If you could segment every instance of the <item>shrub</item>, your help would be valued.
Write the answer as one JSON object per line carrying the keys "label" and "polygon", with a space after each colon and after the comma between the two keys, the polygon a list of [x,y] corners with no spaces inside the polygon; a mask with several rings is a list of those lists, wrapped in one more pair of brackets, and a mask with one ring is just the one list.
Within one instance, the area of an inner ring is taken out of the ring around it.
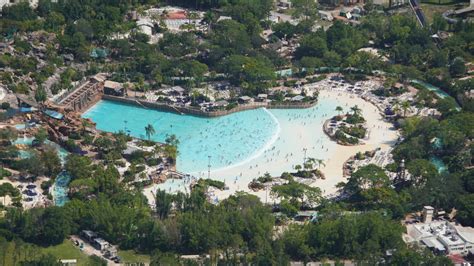
{"label": "shrub", "polygon": [[10,104],[8,102],[5,102],[1,103],[1,108],[4,110],[6,110],[10,108]]}
{"label": "shrub", "polygon": [[0,168],[0,180],[4,178],[5,177],[10,177],[12,175],[11,172],[3,168]]}
{"label": "shrub", "polygon": [[156,166],[163,161],[162,160],[161,158],[150,158],[146,160],[146,164],[149,166]]}

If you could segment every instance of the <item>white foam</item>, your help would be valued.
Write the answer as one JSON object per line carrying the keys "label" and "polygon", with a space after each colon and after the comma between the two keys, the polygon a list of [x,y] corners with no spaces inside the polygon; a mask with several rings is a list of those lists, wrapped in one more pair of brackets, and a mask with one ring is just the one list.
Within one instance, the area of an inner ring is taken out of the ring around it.
{"label": "white foam", "polygon": [[[230,169],[244,165],[257,158],[261,156],[264,152],[264,151],[268,149],[275,143],[279,136],[281,131],[281,127],[280,123],[273,113],[271,113],[268,109],[264,108],[262,108],[269,116],[274,122],[277,126],[275,131],[269,140],[265,143],[263,147],[256,151],[252,154],[246,159],[231,165],[219,168],[213,169],[211,170],[214,171],[222,171]],[[190,174],[194,176],[199,176],[199,171],[197,172],[191,172]]]}

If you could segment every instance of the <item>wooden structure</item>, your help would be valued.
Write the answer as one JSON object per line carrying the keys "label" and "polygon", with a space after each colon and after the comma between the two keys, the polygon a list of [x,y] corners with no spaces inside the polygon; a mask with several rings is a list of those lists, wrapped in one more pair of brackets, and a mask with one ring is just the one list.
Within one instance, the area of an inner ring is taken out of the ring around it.
{"label": "wooden structure", "polygon": [[57,103],[65,108],[73,110],[79,112],[83,111],[101,99],[103,92],[105,78],[98,74],[94,76],[88,80],[84,83],[80,85]]}

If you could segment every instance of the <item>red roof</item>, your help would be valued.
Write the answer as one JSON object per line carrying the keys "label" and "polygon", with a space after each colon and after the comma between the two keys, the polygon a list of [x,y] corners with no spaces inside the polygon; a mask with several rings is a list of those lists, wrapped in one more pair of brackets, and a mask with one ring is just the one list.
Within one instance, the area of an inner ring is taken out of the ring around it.
{"label": "red roof", "polygon": [[449,255],[448,258],[455,264],[459,265],[460,264],[464,264],[462,263],[466,262],[462,256],[458,254],[452,254],[454,255]]}
{"label": "red roof", "polygon": [[175,11],[177,12],[170,13],[167,15],[167,19],[187,19],[187,16],[185,11]]}

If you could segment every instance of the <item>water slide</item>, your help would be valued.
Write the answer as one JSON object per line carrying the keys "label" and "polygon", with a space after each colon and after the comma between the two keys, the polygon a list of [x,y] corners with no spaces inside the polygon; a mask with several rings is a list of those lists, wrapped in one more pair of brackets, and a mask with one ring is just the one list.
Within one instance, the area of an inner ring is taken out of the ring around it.
{"label": "water slide", "polygon": [[416,16],[419,23],[420,23],[421,27],[423,27],[427,26],[427,22],[420,6],[417,0],[409,0],[410,5]]}
{"label": "water slide", "polygon": [[470,0],[470,4],[468,7],[460,9],[454,10],[448,10],[441,15],[446,19],[446,20],[448,23],[453,24],[457,23],[458,20],[459,19],[454,17],[461,17],[468,14],[469,13],[474,12],[474,0]]}

